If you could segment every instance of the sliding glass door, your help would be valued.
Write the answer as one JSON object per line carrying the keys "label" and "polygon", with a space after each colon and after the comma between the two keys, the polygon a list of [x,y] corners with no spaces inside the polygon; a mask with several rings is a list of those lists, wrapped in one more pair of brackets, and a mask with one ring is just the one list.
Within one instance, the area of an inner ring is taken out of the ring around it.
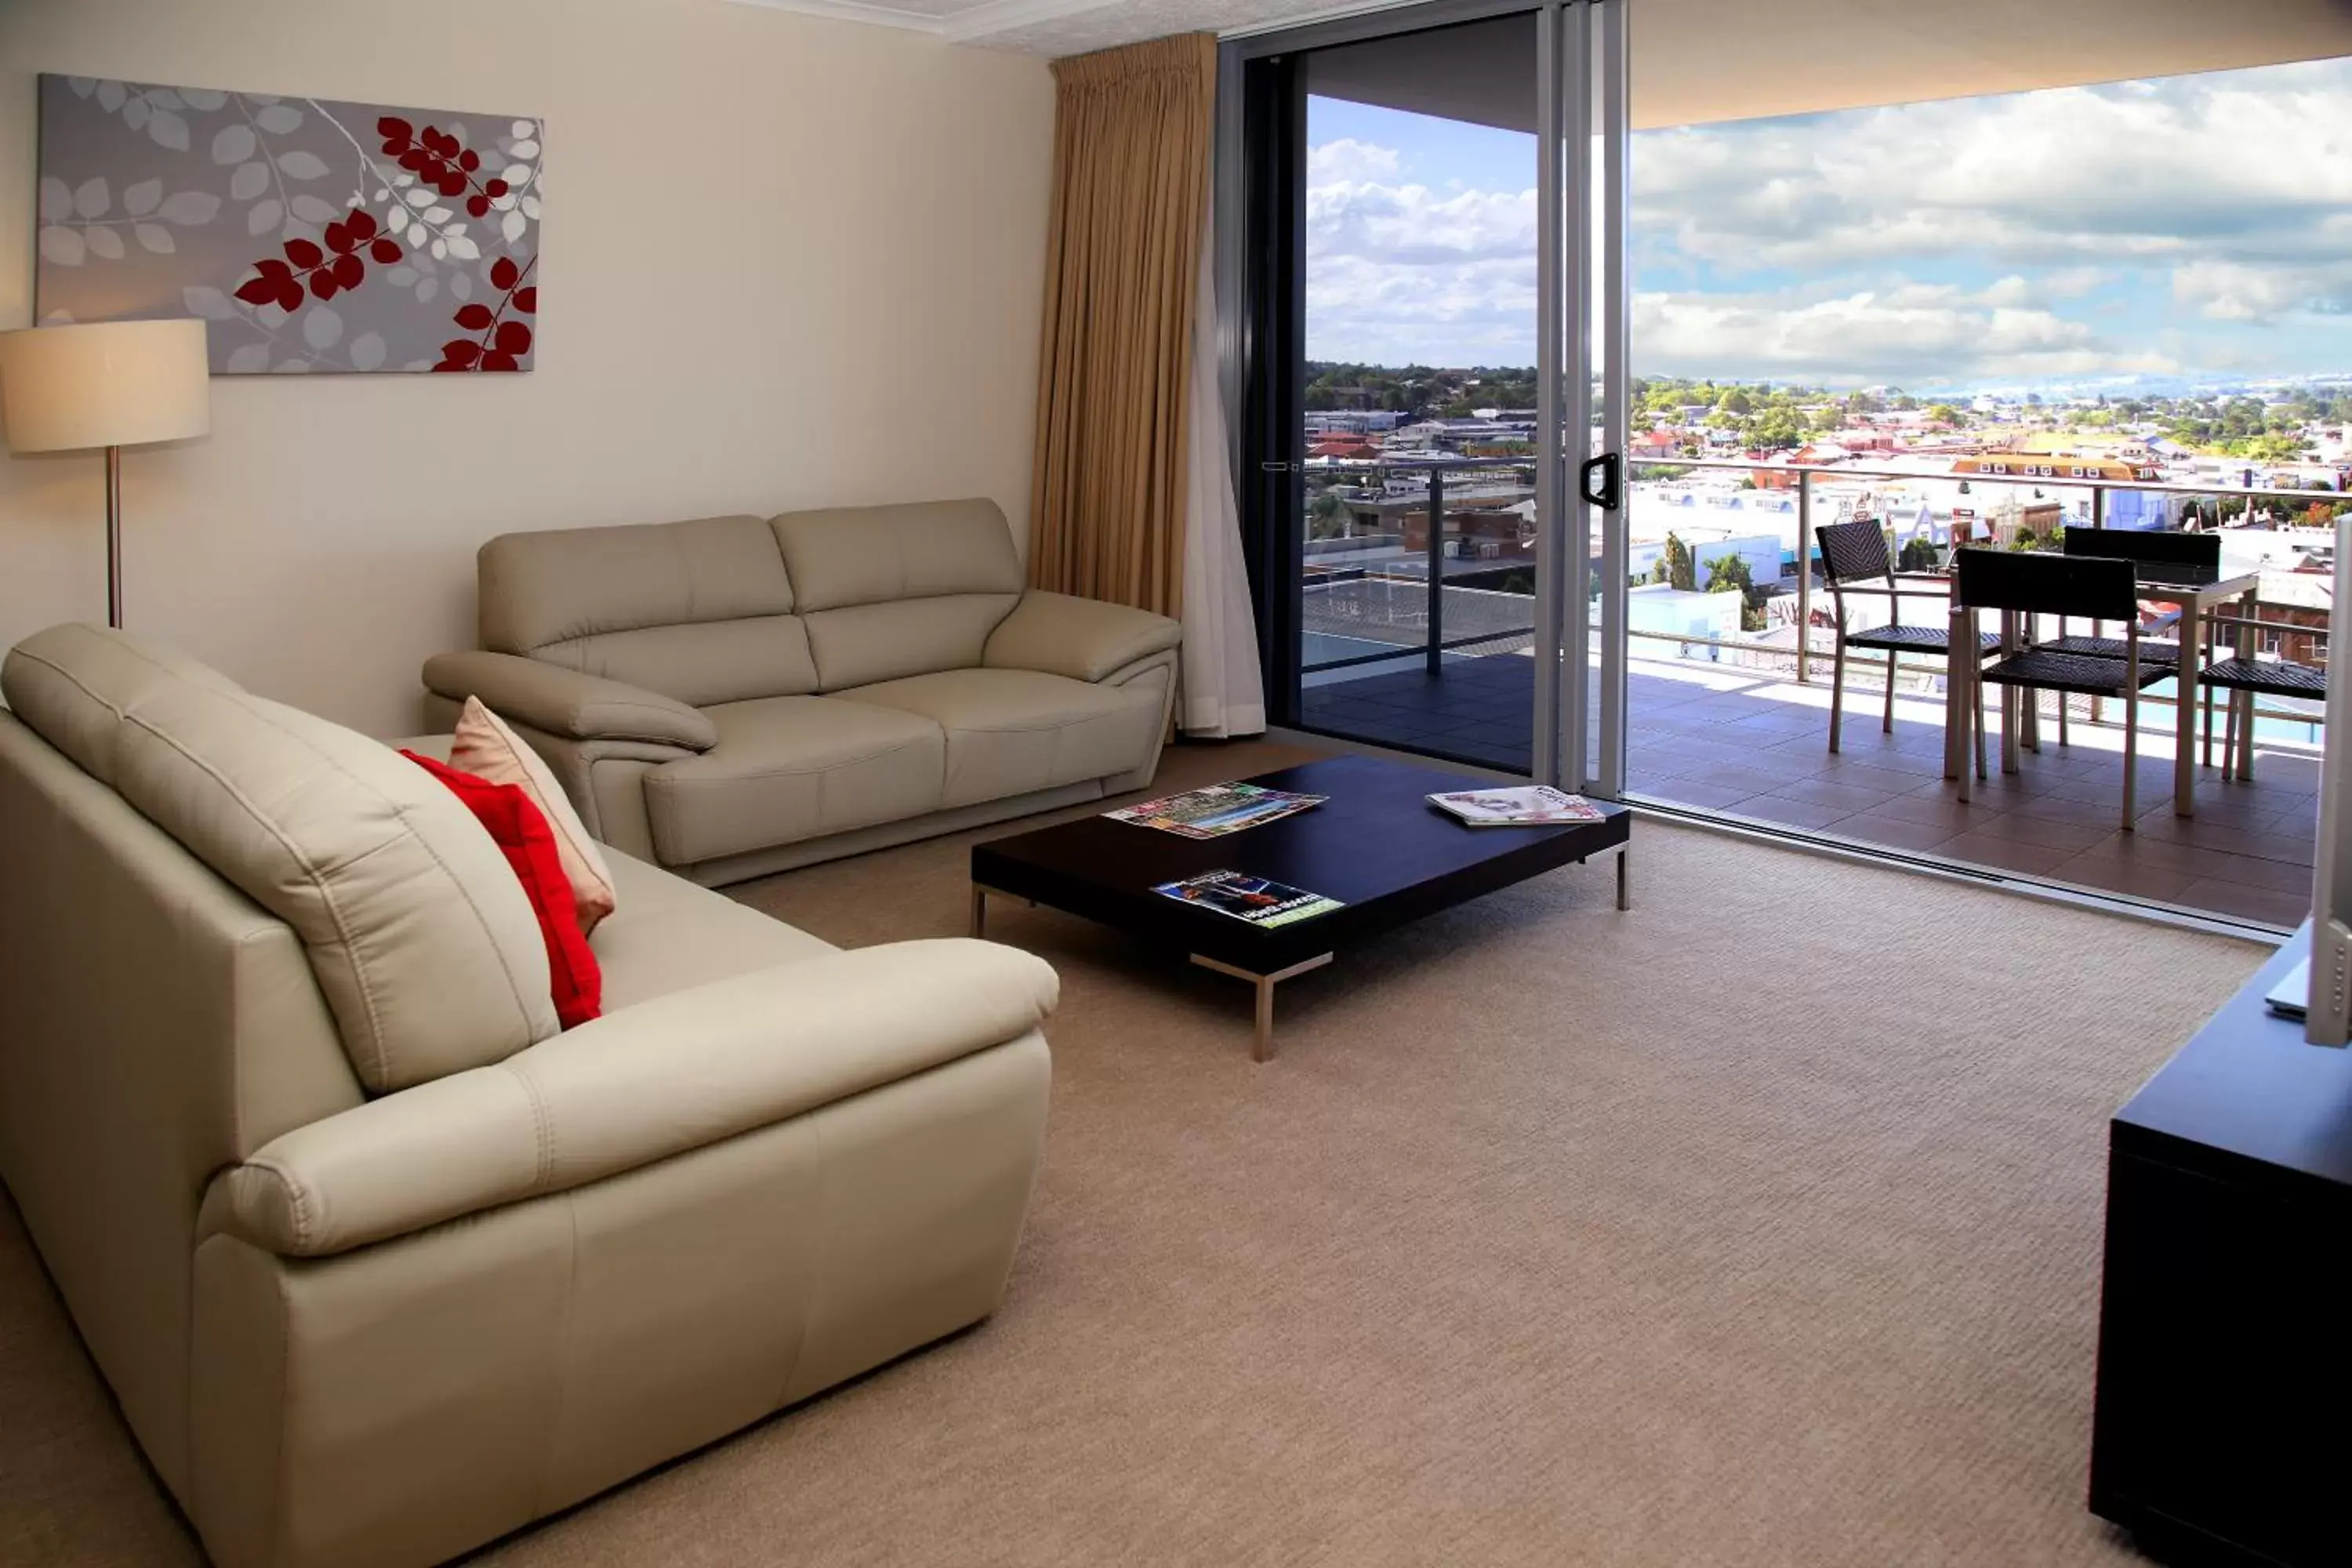
{"label": "sliding glass door", "polygon": [[1612,516],[1576,499],[1613,490],[1614,459],[1587,464],[1622,438],[1622,271],[1610,260],[1618,243],[1622,135],[1591,135],[1601,114],[1623,115],[1622,1],[1532,5],[1449,1],[1227,43],[1220,157],[1221,298],[1226,301],[1228,390],[1272,705],[1279,724],[1613,793],[1623,774],[1603,753],[1622,741],[1622,668],[1604,634],[1623,624],[1622,555],[1609,593]]}

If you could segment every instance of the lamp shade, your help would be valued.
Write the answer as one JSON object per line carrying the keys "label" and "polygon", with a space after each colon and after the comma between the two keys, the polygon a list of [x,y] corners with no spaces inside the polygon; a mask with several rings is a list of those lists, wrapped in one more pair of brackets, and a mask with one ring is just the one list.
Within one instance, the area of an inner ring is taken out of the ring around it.
{"label": "lamp shade", "polygon": [[207,328],[201,319],[177,319],[42,326],[0,333],[0,398],[9,446],[17,452],[33,452],[131,445],[205,435],[209,429]]}

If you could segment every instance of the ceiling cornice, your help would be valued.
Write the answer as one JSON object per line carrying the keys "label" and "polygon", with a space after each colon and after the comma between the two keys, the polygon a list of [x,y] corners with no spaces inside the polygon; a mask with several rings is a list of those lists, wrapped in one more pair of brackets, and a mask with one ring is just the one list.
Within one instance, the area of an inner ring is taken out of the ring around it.
{"label": "ceiling cornice", "polygon": [[826,17],[887,26],[939,37],[951,42],[971,42],[1016,28],[1053,22],[1116,5],[1119,0],[992,0],[950,17],[928,16],[898,9],[883,0],[730,0],[730,3]]}

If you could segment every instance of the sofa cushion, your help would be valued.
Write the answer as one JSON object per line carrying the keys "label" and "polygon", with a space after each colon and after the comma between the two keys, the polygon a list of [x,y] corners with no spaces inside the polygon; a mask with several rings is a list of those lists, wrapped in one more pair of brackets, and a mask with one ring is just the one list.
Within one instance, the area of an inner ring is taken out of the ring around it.
{"label": "sofa cushion", "polygon": [[605,855],[620,895],[616,913],[599,926],[592,941],[603,974],[606,1012],[619,1012],[643,1001],[754,971],[818,957],[838,951],[833,944],[695,883],[608,847]]}
{"label": "sofa cushion", "polygon": [[699,705],[816,689],[816,672],[774,533],[761,520],[737,515],[652,525],[550,531],[501,536],[483,546],[478,560],[481,641],[488,650],[530,656]]}
{"label": "sofa cushion", "polygon": [[405,750],[402,753],[443,784],[475,816],[499,848],[530,901],[541,931],[551,970],[551,994],[561,1026],[569,1029],[600,1016],[602,986],[596,958],[579,925],[556,837],[545,815],[522,785],[496,782]]}
{"label": "sofa cushion", "polygon": [[927,813],[940,807],[947,742],[938,724],[904,709],[818,697],[779,697],[716,706],[706,710],[720,739],[709,752],[655,767],[645,776],[646,801],[656,853],[665,865],[682,866]]}
{"label": "sofa cushion", "polygon": [[614,910],[614,887],[600,849],[582,821],[553,771],[540,755],[476,697],[468,696],[460,712],[446,758],[451,766],[478,777],[522,788],[544,816],[552,834],[572,900],[575,923],[584,936]]}
{"label": "sofa cushion", "polygon": [[796,607],[804,619],[820,690],[833,691],[906,676],[979,665],[989,637],[1018,602],[1024,580],[1009,526],[992,500],[974,500],[785,513],[771,521],[793,584]]}
{"label": "sofa cushion", "polygon": [[1129,772],[1156,747],[1164,691],[1156,683],[1108,688],[1032,670],[969,668],[943,671],[857,689],[841,695],[846,700],[917,713],[938,725],[946,735],[946,773],[941,805],[949,808]]}
{"label": "sofa cushion", "polygon": [[448,792],[386,746],[310,715],[254,697],[116,631],[62,625],[25,639],[0,668],[0,689],[26,723],[299,935],[355,1073],[378,1094],[499,1059],[557,1031],[546,953],[532,910],[498,847]]}

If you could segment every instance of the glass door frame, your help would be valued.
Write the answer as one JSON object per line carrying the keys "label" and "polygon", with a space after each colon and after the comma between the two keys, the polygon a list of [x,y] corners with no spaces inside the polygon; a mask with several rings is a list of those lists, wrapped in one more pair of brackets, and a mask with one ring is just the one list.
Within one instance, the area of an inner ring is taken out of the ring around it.
{"label": "glass door frame", "polygon": [[[1303,52],[1465,22],[1532,15],[1537,24],[1538,321],[1536,673],[1530,772],[1538,781],[1620,796],[1623,781],[1627,543],[1622,475],[1627,421],[1628,272],[1624,263],[1627,0],[1427,0],[1419,4],[1224,39],[1221,41],[1213,199],[1219,367],[1265,680],[1269,717],[1281,727],[1299,723],[1301,576],[1295,531],[1303,513],[1305,265]],[[1589,624],[1595,524],[1601,529],[1602,643],[1596,684]],[[1595,409],[1591,371],[1595,337],[1602,350],[1604,458],[1586,461]],[[1594,287],[1595,195],[1601,195],[1600,320],[1588,319]],[[1601,176],[1595,185],[1588,150],[1599,123]],[[1597,486],[1620,504],[1601,505]]]}

